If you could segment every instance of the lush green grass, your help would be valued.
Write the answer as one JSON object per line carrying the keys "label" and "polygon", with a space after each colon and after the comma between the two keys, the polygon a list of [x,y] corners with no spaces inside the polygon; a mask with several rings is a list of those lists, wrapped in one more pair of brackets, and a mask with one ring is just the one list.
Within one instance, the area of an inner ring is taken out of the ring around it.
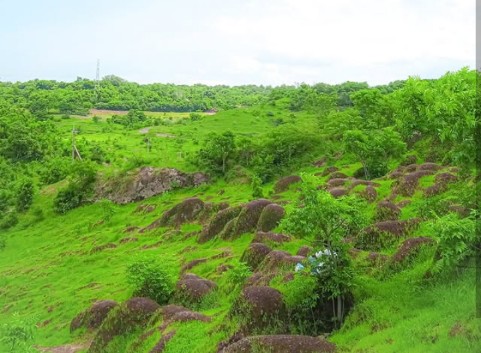
{"label": "lush green grass", "polygon": [[[0,325],[8,324],[16,313],[25,318],[34,318],[38,325],[35,342],[39,346],[54,346],[87,339],[78,333],[70,334],[69,325],[72,319],[96,300],[104,299],[127,300],[133,293],[125,278],[125,267],[139,256],[160,257],[171,274],[178,279],[181,266],[193,260],[203,258],[209,259],[189,271],[215,281],[219,288],[196,308],[213,319],[210,323],[195,322],[174,324],[176,334],[167,347],[165,352],[214,352],[219,341],[227,338],[235,331],[235,322],[225,325],[225,319],[241,288],[232,285],[227,272],[220,274],[216,268],[222,264],[235,266],[253,238],[253,234],[246,234],[233,241],[215,239],[199,245],[194,236],[185,236],[202,228],[197,224],[185,224],[178,233],[162,228],[144,233],[124,233],[128,226],[145,227],[175,204],[188,197],[196,196],[207,202],[225,202],[235,205],[252,200],[249,184],[232,184],[220,179],[209,185],[167,193],[138,203],[121,206],[113,205],[113,215],[110,219],[101,203],[86,205],[61,216],[52,213],[52,203],[57,191],[65,182],[43,188],[35,198],[32,210],[20,217],[20,224],[5,232],[7,246],[0,254]],[[457,277],[431,283],[423,278],[430,265],[430,257],[422,257],[403,271],[372,269],[359,264],[356,291],[356,306],[342,329],[331,336],[342,352],[477,352],[481,338],[479,320],[474,318],[474,281],[471,271]],[[280,109],[250,108],[222,112],[204,117],[199,121],[191,121],[186,114],[158,113],[157,117],[170,121],[165,125],[151,126],[146,134],[105,122],[106,112],[98,124],[89,118],[56,119],[64,140],[69,141],[72,125],[81,130],[77,137],[80,147],[95,142],[108,151],[113,167],[120,167],[135,155],[149,165],[194,170],[187,158],[209,133],[231,130],[240,136],[257,137],[274,129],[276,117],[296,121],[296,125],[308,130],[314,127],[317,119],[308,114],[297,114],[293,117]],[[416,217],[425,204],[420,191],[411,198],[412,203],[401,210],[403,219]],[[344,174],[351,175],[362,166],[346,155],[333,162]],[[295,239],[291,242],[272,246],[294,254],[307,240]],[[393,180],[379,179],[378,201],[390,195]],[[278,202],[291,202],[299,196],[294,186],[279,196]],[[116,339],[116,347],[131,347],[138,337],[133,335]],[[148,352],[161,336],[157,332],[140,346],[140,352]],[[135,211],[139,204],[157,205],[155,211],[146,215]],[[306,165],[295,172],[314,174],[324,169]],[[372,219],[377,208],[375,203],[366,205],[365,213]],[[420,227],[414,235],[433,236],[427,227]],[[423,188],[433,184],[433,177],[425,177],[420,181]],[[273,183],[262,186],[264,194],[271,197]],[[95,251],[96,247],[110,243],[115,244],[114,248]],[[143,139],[151,138],[152,150],[148,152]],[[136,237],[139,241],[120,243],[124,237]],[[391,254],[396,250],[396,243],[392,248],[384,249],[384,253]],[[226,257],[212,258],[223,252],[229,253]],[[328,177],[318,177],[320,186]],[[0,342],[0,353],[8,348]],[[35,214],[34,209],[42,210],[41,215]]]}

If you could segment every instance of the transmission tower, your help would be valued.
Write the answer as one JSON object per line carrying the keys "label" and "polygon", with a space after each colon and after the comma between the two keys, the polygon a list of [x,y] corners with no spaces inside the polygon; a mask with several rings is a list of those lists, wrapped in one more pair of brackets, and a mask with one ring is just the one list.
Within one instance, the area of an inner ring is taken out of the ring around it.
{"label": "transmission tower", "polygon": [[95,84],[95,94],[96,102],[99,102],[100,98],[100,61],[98,58],[97,61],[96,73]]}

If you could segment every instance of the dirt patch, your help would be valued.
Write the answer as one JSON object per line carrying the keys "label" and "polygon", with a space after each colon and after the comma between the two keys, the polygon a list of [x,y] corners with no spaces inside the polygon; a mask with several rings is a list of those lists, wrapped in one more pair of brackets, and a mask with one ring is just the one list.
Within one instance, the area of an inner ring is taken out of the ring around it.
{"label": "dirt patch", "polygon": [[296,175],[291,175],[293,176],[288,176],[278,180],[274,186],[274,192],[277,193],[281,193],[287,191],[292,184],[300,183],[302,181],[301,177]]}
{"label": "dirt patch", "polygon": [[174,331],[170,331],[161,337],[160,339],[149,353],[161,353],[163,352],[165,348],[167,343],[173,338],[176,332]]}
{"label": "dirt patch", "polygon": [[140,228],[136,226],[129,226],[125,228],[123,232],[126,233],[131,233],[139,230]]}
{"label": "dirt patch", "polygon": [[183,274],[188,271],[192,269],[194,267],[202,263],[204,263],[208,260],[205,258],[199,258],[201,259],[197,259],[193,260],[186,264],[182,266],[181,270],[181,274]]}
{"label": "dirt patch", "polygon": [[93,248],[90,252],[90,254],[92,254],[108,249],[113,249],[117,247],[117,245],[113,243],[107,243]]}
{"label": "dirt patch", "polygon": [[119,242],[121,244],[123,244],[133,242],[137,242],[138,240],[138,238],[134,237],[124,237],[126,238],[122,238]]}
{"label": "dirt patch", "polygon": [[269,204],[263,209],[258,222],[257,227],[257,231],[268,232],[278,226],[285,214],[285,210],[282,206],[275,204]]}
{"label": "dirt patch", "polygon": [[247,353],[264,352],[287,353],[333,353],[337,350],[335,344],[329,342],[322,338],[318,337],[295,335],[266,335],[264,336],[252,336],[241,339],[220,351],[220,353]]}
{"label": "dirt patch", "polygon": [[328,182],[334,179],[347,179],[348,177],[347,175],[341,172],[337,171],[332,173],[331,173],[327,179]]}
{"label": "dirt patch", "polygon": [[386,221],[378,222],[373,225],[366,228],[360,233],[356,239],[355,244],[357,248],[365,250],[378,250],[390,245],[400,238],[407,235],[416,228],[420,221],[419,219],[415,218],[414,219],[397,221]]}
{"label": "dirt patch", "polygon": [[156,205],[154,204],[142,204],[144,205],[139,205],[134,212],[135,213],[145,214],[153,212],[156,209]]}
{"label": "dirt patch", "polygon": [[91,342],[85,342],[83,343],[71,344],[53,347],[36,347],[40,352],[49,353],[76,353],[81,351],[89,347],[90,343]]}
{"label": "dirt patch", "polygon": [[321,176],[324,177],[330,174],[338,171],[340,169],[334,166],[328,166],[330,167],[326,167],[324,171],[321,173],[314,174],[317,176]]}

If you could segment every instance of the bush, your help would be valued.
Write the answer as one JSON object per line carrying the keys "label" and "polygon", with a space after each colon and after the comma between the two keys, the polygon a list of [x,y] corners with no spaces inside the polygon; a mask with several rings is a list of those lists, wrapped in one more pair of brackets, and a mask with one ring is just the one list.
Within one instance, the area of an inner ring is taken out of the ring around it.
{"label": "bush", "polygon": [[165,266],[155,259],[147,259],[143,258],[135,261],[128,266],[126,272],[128,282],[134,286],[134,296],[148,297],[154,300],[161,305],[168,303],[174,291],[174,282],[172,276],[165,270]]}
{"label": "bush", "polygon": [[81,205],[84,197],[83,192],[77,185],[73,184],[69,184],[65,189],[60,190],[56,197],[55,196],[53,207],[55,212],[59,214],[64,214],[73,209]]}
{"label": "bush", "polygon": [[27,211],[30,207],[33,201],[34,190],[34,186],[32,180],[24,180],[19,183],[17,190],[16,210],[19,212],[23,212]]}
{"label": "bush", "polygon": [[230,270],[229,271],[227,275],[228,279],[228,281],[234,288],[243,284],[247,278],[251,276],[252,272],[249,266],[244,262],[240,262]]}
{"label": "bush", "polygon": [[451,214],[442,217],[438,217],[432,224],[432,233],[436,235],[438,242],[435,258],[435,262],[433,268],[434,272],[441,272],[453,270],[457,266],[467,259],[475,254],[476,239],[475,224],[474,217],[459,219],[457,215]]}
{"label": "bush", "polygon": [[15,213],[11,212],[12,213],[8,213],[0,222],[0,229],[6,230],[14,226],[18,223],[18,219]]}

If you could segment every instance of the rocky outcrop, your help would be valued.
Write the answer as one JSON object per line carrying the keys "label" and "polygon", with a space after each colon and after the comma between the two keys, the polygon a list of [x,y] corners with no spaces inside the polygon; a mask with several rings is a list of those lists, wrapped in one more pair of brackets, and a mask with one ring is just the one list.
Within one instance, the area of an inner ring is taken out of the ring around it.
{"label": "rocky outcrop", "polygon": [[105,198],[119,204],[124,204],[142,200],[178,188],[184,188],[193,187],[208,182],[208,176],[199,172],[191,174],[182,172],[176,169],[168,168],[160,168],[145,167],[138,170],[130,172],[125,176],[99,183],[96,187],[96,194],[98,199]]}

